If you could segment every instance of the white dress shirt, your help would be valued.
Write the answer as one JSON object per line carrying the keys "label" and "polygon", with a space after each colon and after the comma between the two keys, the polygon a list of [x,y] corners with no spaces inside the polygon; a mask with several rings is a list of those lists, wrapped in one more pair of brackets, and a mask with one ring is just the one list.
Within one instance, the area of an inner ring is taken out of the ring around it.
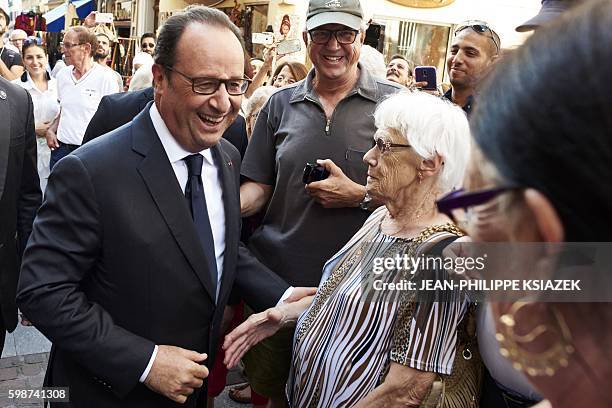
{"label": "white dress shirt", "polygon": [[[202,169],[202,179],[208,213],[214,241],[217,270],[217,297],[222,277],[225,246],[225,215],[223,201],[223,193],[219,171],[214,162],[211,150],[207,149],[200,152],[204,157]],[[184,194],[188,178],[188,170],[184,158],[193,154],[179,145],[166,126],[154,103],[150,109],[151,120],[171,164],[179,184]]]}
{"label": "white dress shirt", "polygon": [[[202,180],[206,199],[206,203],[213,235],[217,268],[217,299],[219,292],[223,269],[223,264],[225,248],[225,215],[223,203],[223,192],[218,168],[215,164],[209,148],[200,152],[204,157],[202,171]],[[149,111],[152,122],[174,171],[181,188],[184,193],[188,177],[188,171],[187,166],[183,159],[192,154],[179,145],[168,129],[154,103]],[[139,379],[141,383],[145,381],[152,366],[158,351],[158,346],[156,345],[147,367]],[[279,300],[278,305],[291,295],[293,287],[289,287]]]}
{"label": "white dress shirt", "polygon": [[[225,215],[222,195],[223,191],[219,174],[219,170],[215,164],[209,148],[200,152],[204,157],[201,174],[209,217],[214,241],[217,272],[216,299],[218,297],[223,270],[223,264],[225,248]],[[188,178],[188,171],[187,166],[183,159],[192,154],[179,145],[168,129],[154,103],[149,112],[155,131],[159,137],[168,158],[171,164],[180,187],[184,194]],[[138,381],[145,382],[158,352],[158,346],[156,345],[148,364]]]}

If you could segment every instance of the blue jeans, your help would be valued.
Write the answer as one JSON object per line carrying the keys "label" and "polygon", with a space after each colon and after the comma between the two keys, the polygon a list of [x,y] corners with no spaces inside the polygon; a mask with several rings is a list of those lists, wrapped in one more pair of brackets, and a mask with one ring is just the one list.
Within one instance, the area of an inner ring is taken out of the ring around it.
{"label": "blue jeans", "polygon": [[49,166],[50,170],[52,170],[55,164],[61,159],[66,156],[80,146],[64,144],[60,142],[59,147],[51,151]]}

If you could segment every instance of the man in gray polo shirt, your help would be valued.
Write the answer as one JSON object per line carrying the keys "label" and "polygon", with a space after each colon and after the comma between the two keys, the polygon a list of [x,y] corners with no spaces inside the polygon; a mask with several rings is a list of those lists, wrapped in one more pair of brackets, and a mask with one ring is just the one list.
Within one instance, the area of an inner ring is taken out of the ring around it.
{"label": "man in gray polo shirt", "polygon": [[[373,112],[378,102],[402,88],[390,82],[372,77],[358,66],[360,50],[365,37],[365,26],[359,0],[310,0],[304,37],[314,67],[305,80],[281,89],[272,95],[260,112],[242,166],[242,175],[248,179],[241,187],[241,204],[243,216],[256,213],[267,206],[262,224],[250,238],[249,247],[258,259],[290,283],[297,286],[318,286],[324,262],[340,249],[361,226],[370,214],[359,206],[364,201],[367,167],[362,160],[364,153],[372,147],[375,130]],[[262,342],[245,357],[246,372],[254,391],[272,398],[273,406],[283,406],[284,384],[287,378],[291,352],[291,333],[278,333],[279,339],[271,338],[271,343]],[[305,164],[318,162],[331,173],[326,180],[303,185],[302,175]]]}

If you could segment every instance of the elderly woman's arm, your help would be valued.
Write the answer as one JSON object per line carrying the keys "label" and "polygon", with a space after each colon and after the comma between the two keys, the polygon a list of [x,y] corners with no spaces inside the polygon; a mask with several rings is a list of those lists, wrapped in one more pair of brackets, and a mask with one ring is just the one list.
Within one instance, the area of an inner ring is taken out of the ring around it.
{"label": "elderly woman's arm", "polygon": [[436,377],[436,373],[425,372],[393,362],[391,362],[390,369],[383,383],[370,392],[367,396],[356,405],[355,408],[369,408],[384,407],[388,408],[397,407],[408,408],[420,406]]}

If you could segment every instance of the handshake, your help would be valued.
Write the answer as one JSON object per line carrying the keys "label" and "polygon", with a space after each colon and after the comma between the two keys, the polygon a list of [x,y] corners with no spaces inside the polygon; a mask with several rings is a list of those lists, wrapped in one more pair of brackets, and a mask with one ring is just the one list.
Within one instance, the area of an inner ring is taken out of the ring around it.
{"label": "handshake", "polygon": [[[168,345],[160,345],[150,370],[144,382],[149,389],[166,397],[177,403],[185,403],[188,397],[201,387],[209,374],[209,370],[204,364],[207,359],[207,354]],[[317,288],[295,287],[288,298],[281,305],[253,315],[226,337],[223,347],[226,351],[226,357],[224,363],[230,367],[234,366],[247,351],[255,344],[263,339],[272,335],[282,327],[296,321],[302,311],[306,309],[311,302]]]}

